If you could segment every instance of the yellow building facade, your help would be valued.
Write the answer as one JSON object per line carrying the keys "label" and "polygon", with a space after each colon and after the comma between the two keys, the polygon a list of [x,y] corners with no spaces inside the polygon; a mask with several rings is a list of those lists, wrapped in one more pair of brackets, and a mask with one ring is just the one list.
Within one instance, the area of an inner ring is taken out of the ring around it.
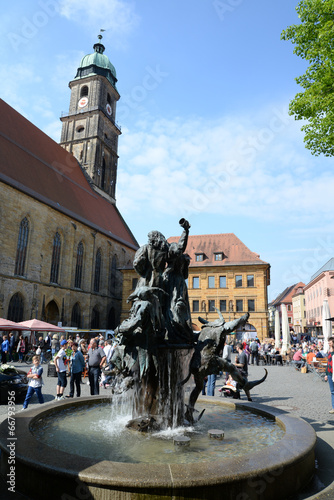
{"label": "yellow building facade", "polygon": [[[201,324],[198,319],[199,316],[208,321],[213,321],[219,317],[215,307],[224,315],[225,321],[232,321],[249,311],[250,317],[244,331],[237,332],[237,338],[243,337],[245,333],[251,336],[256,336],[262,341],[268,337],[268,299],[267,288],[270,283],[270,265],[260,259],[258,255],[251,251],[232,233],[226,234],[189,236],[186,252],[191,258],[189,269],[188,284],[188,293],[193,327],[195,331],[201,329]],[[133,292],[137,284],[138,277],[133,268],[129,266],[122,270],[123,276],[122,320],[128,317],[131,304],[126,303],[127,297]],[[176,242],[178,238],[168,238],[168,242]]]}

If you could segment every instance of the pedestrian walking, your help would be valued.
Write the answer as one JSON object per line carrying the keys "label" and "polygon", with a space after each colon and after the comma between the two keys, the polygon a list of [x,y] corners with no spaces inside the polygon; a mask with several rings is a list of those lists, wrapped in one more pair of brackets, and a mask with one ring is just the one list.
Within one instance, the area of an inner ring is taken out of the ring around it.
{"label": "pedestrian walking", "polygon": [[81,386],[80,388],[81,380],[81,376],[85,366],[85,362],[83,354],[78,350],[78,343],[73,341],[72,346],[72,353],[70,359],[70,370],[71,374],[70,383],[70,394],[66,398],[74,398],[74,385],[76,388],[76,394],[79,398],[81,394]]}
{"label": "pedestrian walking", "polygon": [[90,391],[91,395],[99,395],[99,378],[101,374],[102,367],[105,361],[106,357],[104,350],[100,347],[98,347],[96,339],[92,339],[90,345],[87,356],[88,356],[88,368],[89,372],[88,372],[90,387]]}
{"label": "pedestrian walking", "polygon": [[43,378],[42,380],[43,369],[40,363],[40,357],[36,355],[32,358],[34,366],[28,371],[27,378],[29,379],[28,386],[26,397],[23,404],[23,410],[26,409],[33,394],[36,393],[39,403],[42,404],[44,403],[44,398],[42,392]]}
{"label": "pedestrian walking", "polygon": [[56,355],[54,359],[55,364],[58,377],[57,387],[57,391],[56,400],[64,399],[64,391],[67,385],[67,377],[66,379],[67,371],[67,356],[65,350],[67,345],[67,341],[65,339],[60,342],[60,350]]}

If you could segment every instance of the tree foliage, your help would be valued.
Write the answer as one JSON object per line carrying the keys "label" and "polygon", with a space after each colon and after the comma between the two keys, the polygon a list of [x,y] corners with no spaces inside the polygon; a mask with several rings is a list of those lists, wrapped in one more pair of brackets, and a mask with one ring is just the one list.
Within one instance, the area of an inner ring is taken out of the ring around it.
{"label": "tree foliage", "polygon": [[309,62],[309,66],[304,74],[296,78],[296,82],[305,90],[296,94],[295,98],[290,102],[289,111],[290,115],[294,115],[296,120],[307,120],[306,124],[301,127],[305,134],[304,139],[306,146],[315,156],[322,153],[326,156],[334,156],[334,0],[302,0],[296,8],[301,24],[291,26],[282,32],[281,39],[290,41],[295,45],[294,53]]}

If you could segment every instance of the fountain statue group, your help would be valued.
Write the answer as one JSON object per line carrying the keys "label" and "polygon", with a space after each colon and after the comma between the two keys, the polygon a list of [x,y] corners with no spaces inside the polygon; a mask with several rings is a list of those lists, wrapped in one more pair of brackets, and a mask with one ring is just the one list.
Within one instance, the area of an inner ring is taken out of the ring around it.
{"label": "fountain statue group", "polygon": [[[169,242],[159,231],[151,231],[148,235],[148,243],[137,250],[133,263],[134,268],[140,277],[135,290],[128,298],[128,302],[132,302],[129,318],[123,321],[116,329],[120,345],[115,349],[112,359],[115,369],[124,378],[123,387],[135,387],[134,410],[134,418],[129,425],[140,430],[146,430],[170,426],[182,425],[185,421],[192,424],[200,418],[196,416],[195,404],[203,386],[206,375],[228,372],[246,393],[248,397],[251,388],[265,380],[266,376],[259,381],[248,382],[234,365],[222,359],[220,355],[224,347],[226,336],[238,328],[245,325],[249,317],[249,312],[234,321],[226,322],[218,310],[219,319],[210,323],[199,318],[204,325],[200,333],[193,333],[186,280],[188,276],[190,257],[185,252],[187,246],[190,224],[182,218],[179,222],[183,230],[178,242]],[[188,404],[184,404],[184,385],[192,375],[196,384],[190,394]]]}

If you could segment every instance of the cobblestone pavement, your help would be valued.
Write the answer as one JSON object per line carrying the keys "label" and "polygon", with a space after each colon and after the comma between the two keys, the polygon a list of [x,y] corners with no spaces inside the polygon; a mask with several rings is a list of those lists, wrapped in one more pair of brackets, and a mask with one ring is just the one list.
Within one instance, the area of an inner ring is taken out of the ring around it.
{"label": "cobblestone pavement", "polygon": [[[334,478],[333,472],[334,468],[334,416],[328,413],[331,408],[330,391],[327,383],[323,382],[320,378],[312,373],[302,374],[293,367],[289,366],[249,366],[249,380],[260,379],[264,374],[264,368],[268,368],[268,377],[264,383],[254,388],[251,394],[254,402],[275,407],[294,416],[303,418],[314,428],[318,437],[316,451],[316,456],[318,468],[312,484],[303,493],[291,500],[318,499],[334,499],[334,490],[330,485]],[[56,392],[57,377],[47,377],[47,365],[43,365],[45,373],[43,391],[45,402],[49,402],[54,399]],[[7,492],[6,486],[3,481],[0,485],[0,500],[20,500],[24,498],[20,495]],[[7,405],[0,405],[0,422],[7,417]],[[216,384],[216,394],[214,399],[220,399],[219,387],[223,386],[223,379],[219,378]],[[85,383],[81,385],[82,396],[88,396],[90,392],[85,378]],[[30,368],[25,364],[13,363],[27,372]],[[39,404],[35,394],[30,403],[29,407]],[[22,407],[22,402],[17,402],[16,411],[20,411]],[[100,394],[109,394],[108,390],[101,388]],[[64,393],[69,394],[69,383]],[[247,400],[243,392],[240,399]]]}

